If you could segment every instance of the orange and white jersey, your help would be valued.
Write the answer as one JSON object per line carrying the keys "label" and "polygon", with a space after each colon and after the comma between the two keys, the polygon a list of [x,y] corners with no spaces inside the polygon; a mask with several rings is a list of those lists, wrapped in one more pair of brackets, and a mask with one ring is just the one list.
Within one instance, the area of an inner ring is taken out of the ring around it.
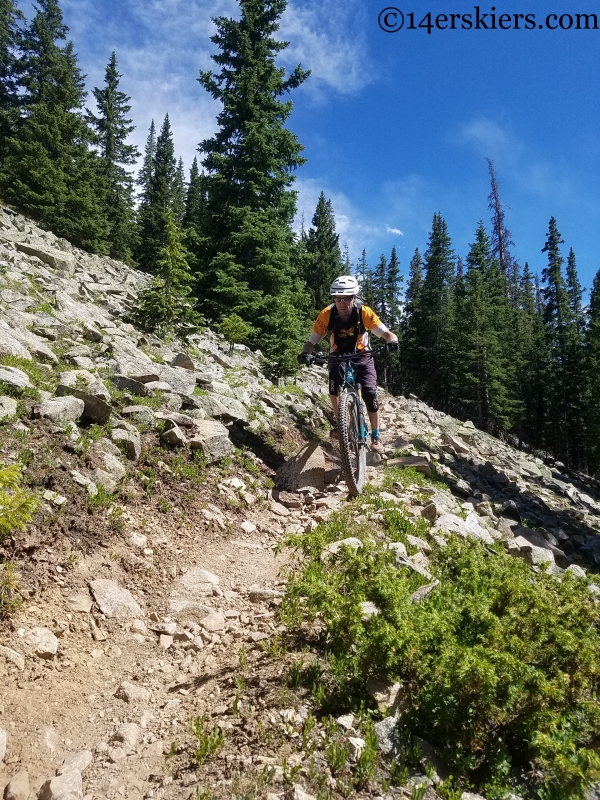
{"label": "orange and white jersey", "polygon": [[382,336],[389,329],[381,322],[374,310],[365,305],[358,306],[354,305],[347,320],[343,321],[335,309],[335,304],[331,304],[320,312],[314,324],[309,340],[313,344],[317,344],[329,331],[331,350],[347,353],[357,350],[365,350],[369,348],[369,331],[378,336]]}

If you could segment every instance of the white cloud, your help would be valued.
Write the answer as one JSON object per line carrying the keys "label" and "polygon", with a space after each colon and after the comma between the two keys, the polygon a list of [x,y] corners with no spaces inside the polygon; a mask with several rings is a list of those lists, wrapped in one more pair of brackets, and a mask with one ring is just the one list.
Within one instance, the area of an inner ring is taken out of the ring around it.
{"label": "white cloud", "polygon": [[364,21],[365,7],[354,0],[334,0],[328,3],[306,0],[301,4],[291,2],[282,17],[280,33],[291,45],[282,53],[282,61],[291,66],[301,63],[304,69],[311,69],[311,75],[305,86],[308,91],[318,94],[329,87],[344,95],[360,90],[373,80],[374,66],[368,56]]}
{"label": "white cloud", "polygon": [[393,228],[388,225],[386,225],[386,232],[392,234],[400,236],[404,235],[402,231],[397,228]]}

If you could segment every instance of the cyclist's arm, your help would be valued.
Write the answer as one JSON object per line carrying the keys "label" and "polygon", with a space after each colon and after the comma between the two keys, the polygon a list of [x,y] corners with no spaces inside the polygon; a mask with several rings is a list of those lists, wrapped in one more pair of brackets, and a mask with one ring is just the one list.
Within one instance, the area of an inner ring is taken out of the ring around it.
{"label": "cyclist's arm", "polygon": [[319,342],[327,333],[330,311],[328,306],[327,308],[320,312],[313,326],[313,329],[309,337],[302,350],[303,353],[313,354],[312,353]]}
{"label": "cyclist's arm", "polygon": [[368,307],[363,307],[363,320],[366,328],[372,333],[379,338],[382,338],[389,343],[398,341],[397,336],[383,323],[372,309]]}

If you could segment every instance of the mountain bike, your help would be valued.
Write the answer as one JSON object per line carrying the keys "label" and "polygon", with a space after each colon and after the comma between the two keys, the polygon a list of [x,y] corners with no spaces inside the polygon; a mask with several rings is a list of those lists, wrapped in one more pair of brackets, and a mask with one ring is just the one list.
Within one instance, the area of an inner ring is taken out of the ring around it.
{"label": "mountain bike", "polygon": [[350,496],[357,496],[361,494],[366,476],[366,455],[369,431],[366,412],[362,400],[360,383],[356,383],[353,362],[366,357],[374,358],[380,353],[388,352],[387,345],[374,350],[358,351],[350,354],[332,355],[326,357],[310,356],[307,364],[329,365],[330,367],[339,364],[340,374],[343,379],[338,391],[338,430],[342,469]]}

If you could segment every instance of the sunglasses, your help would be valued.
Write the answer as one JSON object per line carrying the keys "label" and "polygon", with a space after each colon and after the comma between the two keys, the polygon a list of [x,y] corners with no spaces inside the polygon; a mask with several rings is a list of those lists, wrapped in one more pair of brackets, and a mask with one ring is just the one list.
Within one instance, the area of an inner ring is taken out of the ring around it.
{"label": "sunglasses", "polygon": [[352,303],[354,299],[354,297],[335,297],[333,298],[336,303]]}

